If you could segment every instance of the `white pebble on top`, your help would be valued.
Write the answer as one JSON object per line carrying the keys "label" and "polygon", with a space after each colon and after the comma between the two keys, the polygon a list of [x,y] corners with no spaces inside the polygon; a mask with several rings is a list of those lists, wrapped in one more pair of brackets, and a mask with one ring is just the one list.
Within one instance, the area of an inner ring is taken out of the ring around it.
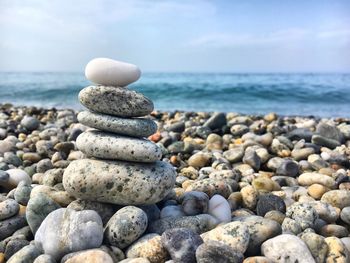
{"label": "white pebble on top", "polygon": [[228,202],[223,196],[216,194],[209,201],[208,213],[216,218],[221,222],[227,223],[231,221],[231,211],[230,206]]}
{"label": "white pebble on top", "polygon": [[97,84],[108,86],[113,86],[124,87],[136,81],[140,78],[141,74],[140,70],[137,66],[132,64],[114,60],[107,58],[95,58],[88,63],[85,69],[85,74],[87,79]]}

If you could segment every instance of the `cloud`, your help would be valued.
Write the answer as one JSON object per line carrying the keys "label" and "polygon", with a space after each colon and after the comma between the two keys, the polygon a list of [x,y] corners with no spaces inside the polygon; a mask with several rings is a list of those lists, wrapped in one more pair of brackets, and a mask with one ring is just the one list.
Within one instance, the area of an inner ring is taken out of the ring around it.
{"label": "cloud", "polygon": [[192,40],[185,45],[191,47],[205,47],[222,48],[244,46],[265,46],[276,45],[286,43],[298,42],[308,37],[309,33],[306,29],[291,28],[290,29],[275,31],[271,33],[262,35],[246,34],[223,33],[219,34],[212,34],[200,37]]}

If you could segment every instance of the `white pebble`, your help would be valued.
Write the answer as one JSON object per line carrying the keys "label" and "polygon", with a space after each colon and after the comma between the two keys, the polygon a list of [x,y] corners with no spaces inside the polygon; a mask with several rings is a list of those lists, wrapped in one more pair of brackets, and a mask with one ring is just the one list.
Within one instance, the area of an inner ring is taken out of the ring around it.
{"label": "white pebble", "polygon": [[221,222],[223,222],[228,223],[226,222],[231,222],[231,211],[230,206],[228,202],[223,196],[219,195],[215,195],[209,200],[209,204],[208,213],[216,218]]}
{"label": "white pebble", "polygon": [[95,58],[88,63],[85,69],[85,75],[87,79],[95,83],[102,85],[109,86],[113,86],[124,87],[136,81],[140,78],[141,72],[137,66],[132,64],[114,60],[106,58]]}

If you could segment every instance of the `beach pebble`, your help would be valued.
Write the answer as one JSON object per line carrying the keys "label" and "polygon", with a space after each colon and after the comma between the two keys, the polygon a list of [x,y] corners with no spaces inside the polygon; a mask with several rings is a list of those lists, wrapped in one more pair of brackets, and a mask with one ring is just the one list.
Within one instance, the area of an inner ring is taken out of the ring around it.
{"label": "beach pebble", "polygon": [[312,202],[307,203],[313,207],[318,215],[318,217],[326,222],[331,223],[335,222],[338,218],[339,217],[339,213],[337,212],[336,208],[329,204],[321,201],[312,201]]}
{"label": "beach pebble", "polygon": [[326,262],[350,262],[350,257],[348,249],[346,247],[343,242],[339,238],[335,237],[329,237],[325,238],[325,241],[328,246],[328,251],[326,259]]}
{"label": "beach pebble", "polygon": [[331,177],[330,176],[319,173],[303,173],[297,179],[299,184],[305,186],[309,186],[313,184],[320,184],[325,186],[329,188],[333,188],[335,185],[335,180]]}
{"label": "beach pebble", "polygon": [[241,263],[243,260],[243,254],[238,251],[235,250],[231,247],[218,241],[209,240],[198,247],[196,251],[196,257],[197,263],[208,263],[217,262],[220,258],[221,262],[230,263]]}
{"label": "beach pebble", "polygon": [[315,263],[314,259],[306,244],[299,238],[293,235],[287,234],[283,234],[270,239],[264,242],[261,246],[261,250],[262,254],[274,262],[289,262],[310,263]]}
{"label": "beach pebble", "polygon": [[218,219],[220,223],[227,223],[231,221],[231,210],[230,205],[226,199],[220,195],[215,195],[209,200],[208,213]]}
{"label": "beach pebble", "polygon": [[331,204],[331,205],[339,208],[342,209],[345,207],[350,206],[350,191],[344,190],[332,190],[328,192],[327,192],[322,196],[321,201],[324,202]]}
{"label": "beach pebble", "polygon": [[246,253],[250,255],[258,253],[260,249],[261,244],[266,240],[281,234],[282,230],[280,225],[275,221],[258,216],[253,215],[251,216],[246,216],[234,218],[235,221],[242,222],[248,229],[250,235],[250,239],[248,247]]}
{"label": "beach pebble", "polygon": [[183,210],[185,214],[189,216],[207,213],[208,210],[209,198],[207,194],[203,192],[197,191],[191,191],[189,192],[185,192],[183,196],[182,205]]}
{"label": "beach pebble", "polygon": [[70,203],[67,207],[68,208],[73,209],[77,211],[89,210],[93,210],[97,212],[100,216],[104,225],[107,223],[110,218],[111,218],[118,208],[110,204],[85,200],[78,199]]}
{"label": "beach pebble", "polygon": [[261,160],[259,156],[256,154],[255,150],[251,149],[247,149],[245,152],[245,153],[242,160],[244,161],[242,162],[249,165],[255,170],[259,170],[261,164]]}
{"label": "beach pebble", "polygon": [[33,263],[56,263],[56,261],[52,256],[45,254],[41,254],[43,255],[38,256],[34,261]]}
{"label": "beach pebble", "polygon": [[27,130],[31,131],[35,130],[39,127],[40,123],[36,118],[29,116],[24,116],[24,117],[21,121],[21,125],[27,129]]}
{"label": "beach pebble", "polygon": [[325,262],[328,250],[328,246],[325,241],[325,238],[315,233],[303,233],[300,237],[305,243],[308,246],[309,250],[314,258],[316,262]]}
{"label": "beach pebble", "polygon": [[220,128],[225,125],[226,125],[226,114],[221,112],[216,113],[212,114],[212,116],[205,122],[203,126],[210,128],[212,130],[214,130]]}
{"label": "beach pebble", "polygon": [[118,262],[120,263],[150,263],[150,261],[148,259],[140,257],[136,257],[138,258],[128,258],[121,261]]}
{"label": "beach pebble", "polygon": [[28,245],[29,245],[29,241],[21,239],[14,239],[12,240],[11,240],[7,243],[5,252],[4,252],[6,260],[7,259],[8,259],[13,255],[19,251],[19,250]]}
{"label": "beach pebble", "polygon": [[295,220],[301,227],[303,230],[307,228],[313,228],[315,223],[316,219],[318,219],[318,215],[316,211],[313,207],[313,206],[307,203],[303,203],[297,202],[287,208],[286,215],[286,216],[291,218]]}
{"label": "beach pebble", "polygon": [[10,236],[17,230],[27,225],[27,223],[24,215],[16,215],[18,216],[13,216],[7,219],[0,221],[0,240],[2,240]]}
{"label": "beach pebble", "polygon": [[[346,206],[348,207],[345,207],[341,210],[340,217],[343,222],[344,222],[348,225],[350,225],[350,206]],[[1,202],[0,205],[1,207]]]}
{"label": "beach pebble", "polygon": [[298,175],[299,171],[299,167],[297,163],[291,160],[286,160],[281,163],[276,170],[276,174],[279,175],[284,176],[295,177]]}
{"label": "beach pebble", "polygon": [[32,189],[31,185],[24,181],[21,181],[18,185],[14,193],[14,197],[17,202],[22,205],[26,206],[29,200],[31,191]]}
{"label": "beach pebble", "polygon": [[329,237],[334,236],[340,238],[347,237],[349,234],[349,232],[346,227],[340,225],[332,224],[331,224],[323,226],[319,231],[319,234],[325,237]]}
{"label": "beach pebble", "polygon": [[100,249],[88,249],[90,250],[78,251],[80,252],[75,252],[65,255],[61,262],[68,263],[82,263],[80,262],[89,263],[114,263],[114,262],[111,256],[106,252]]}
{"label": "beach pebble", "polygon": [[249,257],[244,259],[243,263],[272,263],[272,261],[266,257],[262,256],[252,256],[254,257]]}
{"label": "beach pebble", "polygon": [[56,202],[58,204],[61,206],[65,207],[69,205],[71,202],[75,200],[70,194],[65,191],[61,190],[63,188],[58,188],[56,191],[56,188],[51,187],[43,185],[37,185],[32,189],[31,193],[30,198],[31,199],[35,196],[40,193],[42,193],[46,195]]}
{"label": "beach pebble", "polygon": [[99,247],[102,243],[103,235],[103,229],[102,220],[96,212],[92,210],[87,210],[76,212],[75,210],[64,208],[60,208],[50,213],[41,224],[35,235],[35,241],[42,245],[44,252],[52,256],[58,260],[63,256],[69,253],[91,248]]}
{"label": "beach pebble", "polygon": [[142,118],[123,118],[102,114],[86,111],[81,111],[77,117],[79,122],[87,126],[95,128],[103,131],[110,132],[122,135],[137,137],[147,137],[153,134],[157,131],[157,124],[153,120]]}
{"label": "beach pebble", "polygon": [[154,143],[148,140],[140,138],[136,138],[126,137],[110,133],[101,132],[101,131],[94,130],[85,132],[79,135],[76,142],[78,148],[88,156],[92,156],[97,158],[113,160],[121,160],[135,162],[154,162],[161,159],[162,155],[161,149]]}
{"label": "beach pebble", "polygon": [[56,263],[56,261],[51,255],[43,254],[39,256],[32,262],[35,263]]}
{"label": "beach pebble", "polygon": [[329,188],[325,187],[326,186],[316,183],[311,185],[308,188],[308,194],[313,198],[318,200],[322,198],[323,194],[329,190]]}
{"label": "beach pebble", "polygon": [[15,200],[11,199],[7,199],[1,202],[0,203],[0,221],[11,217],[15,215],[19,210],[19,205]]}
{"label": "beach pebble", "polygon": [[209,155],[202,152],[199,152],[191,156],[188,160],[188,164],[193,167],[198,168],[204,167],[208,162],[210,160],[210,156]]}
{"label": "beach pebble", "polygon": [[280,186],[276,182],[271,179],[267,177],[261,176],[259,176],[252,181],[252,185],[257,191],[262,192],[267,192],[276,191],[280,190]]}
{"label": "beach pebble", "polygon": [[162,235],[161,239],[163,246],[166,248],[172,259],[176,262],[190,263],[195,261],[195,256],[196,250],[203,242],[202,238],[196,233],[189,229],[183,228],[176,228],[165,231]]}
{"label": "beach pebble", "polygon": [[232,148],[228,150],[223,153],[223,157],[227,159],[229,162],[234,163],[241,161],[244,155],[244,148],[241,146],[237,146],[239,147]]}
{"label": "beach pebble", "polygon": [[172,217],[166,217],[149,223],[148,232],[161,234],[169,229],[178,228],[187,228],[199,234],[206,232],[214,228],[218,224],[218,220],[212,216],[207,214],[201,214],[196,216]]}
{"label": "beach pebble", "polygon": [[7,262],[8,263],[15,263],[34,262],[35,259],[41,254],[42,254],[42,250],[37,247],[37,246],[33,244],[30,244],[22,248],[13,255]]}
{"label": "beach pebble", "polygon": [[178,205],[168,205],[163,208],[160,213],[160,218],[171,217],[181,217],[185,216],[185,214],[182,208],[182,206]]}
{"label": "beach pebble", "polygon": [[5,183],[5,186],[11,188],[11,189],[17,187],[18,184],[22,181],[23,181],[29,184],[31,183],[31,179],[27,173],[23,170],[19,169],[10,169],[6,171],[9,176],[9,180]]}
{"label": "beach pebble", "polygon": [[165,162],[158,161],[150,164],[142,163],[136,163],[117,161],[109,161],[82,159],[70,163],[64,172],[63,183],[64,187],[68,193],[78,198],[83,199],[125,205],[139,205],[152,204],[160,201],[168,194],[174,185],[176,174],[172,166]]}
{"label": "beach pebble", "polygon": [[254,187],[250,186],[252,185],[248,185],[244,187],[243,187],[240,192],[242,196],[242,199],[243,207],[253,210],[255,209],[257,202],[258,194]]}
{"label": "beach pebble", "polygon": [[268,194],[264,195],[260,195],[257,204],[256,209],[257,215],[262,216],[266,216],[264,215],[270,211],[276,210],[284,214],[286,211],[286,206],[282,198],[272,194]]}
{"label": "beach pebble", "polygon": [[135,242],[130,246],[129,247],[126,252],[126,256],[129,258],[138,258],[140,257],[148,259],[151,263],[165,262],[166,258],[168,257],[168,253],[164,246],[162,244],[160,235],[152,233],[153,234],[147,234],[142,237]]}
{"label": "beach pebble", "polygon": [[39,173],[44,173],[49,170],[53,168],[53,165],[50,159],[46,158],[41,160],[37,163],[36,168],[36,172]]}
{"label": "beach pebble", "polygon": [[282,231],[283,233],[287,233],[297,235],[301,233],[303,231],[299,223],[297,222],[293,219],[286,217],[286,219],[285,217],[281,226],[282,227]]}
{"label": "beach pebble", "polygon": [[9,174],[7,172],[0,170],[0,186],[3,185],[4,185],[8,182],[9,178]]}
{"label": "beach pebble", "polygon": [[197,191],[206,193],[209,197],[211,197],[216,194],[222,195],[224,198],[228,198],[232,191],[232,187],[228,184],[226,180],[217,180],[209,178],[204,179],[196,181],[186,188],[186,192],[193,191]]}
{"label": "beach pebble", "polygon": [[57,209],[61,208],[59,204],[56,203],[56,202],[46,195],[42,193],[40,193],[30,198],[30,199],[27,206],[26,213],[26,218],[29,226],[34,235],[48,214]]}
{"label": "beach pebble", "polygon": [[148,222],[154,221],[160,218],[160,210],[156,204],[152,204],[150,205],[145,205],[137,206],[140,208],[146,213],[148,218]]}
{"label": "beach pebble", "polygon": [[201,235],[202,238],[205,243],[209,240],[219,241],[229,246],[236,251],[243,253],[247,250],[250,238],[250,234],[246,226],[240,222],[232,222],[222,225],[220,225],[212,230]]}
{"label": "beach pebble", "polygon": [[79,100],[81,104],[90,110],[99,113],[122,117],[139,117],[144,116],[150,114],[153,110],[154,106],[152,101],[143,95],[134,91],[122,88],[113,87],[107,86],[90,86],[83,89],[79,92]]}
{"label": "beach pebble", "polygon": [[148,222],[147,216],[145,212],[139,208],[132,206],[126,206],[116,212],[110,219],[106,225],[104,232],[104,236],[108,243],[119,248],[124,249],[141,236],[145,231],[147,227]]}
{"label": "beach pebble", "polygon": [[139,68],[135,65],[128,63],[107,58],[95,58],[88,62],[85,68],[85,75],[87,79],[97,84],[123,87],[128,85],[138,80],[141,76],[141,72]]}

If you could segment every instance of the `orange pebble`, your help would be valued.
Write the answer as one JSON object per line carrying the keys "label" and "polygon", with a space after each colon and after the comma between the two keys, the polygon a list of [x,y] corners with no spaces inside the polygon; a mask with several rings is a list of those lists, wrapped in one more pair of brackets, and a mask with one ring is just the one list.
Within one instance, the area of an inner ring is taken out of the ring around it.
{"label": "orange pebble", "polygon": [[21,215],[25,215],[26,211],[26,206],[20,205],[19,213],[17,214]]}
{"label": "orange pebble", "polygon": [[156,133],[148,137],[148,139],[154,142],[156,142],[160,141],[162,137],[161,136],[160,132],[158,130]]}

